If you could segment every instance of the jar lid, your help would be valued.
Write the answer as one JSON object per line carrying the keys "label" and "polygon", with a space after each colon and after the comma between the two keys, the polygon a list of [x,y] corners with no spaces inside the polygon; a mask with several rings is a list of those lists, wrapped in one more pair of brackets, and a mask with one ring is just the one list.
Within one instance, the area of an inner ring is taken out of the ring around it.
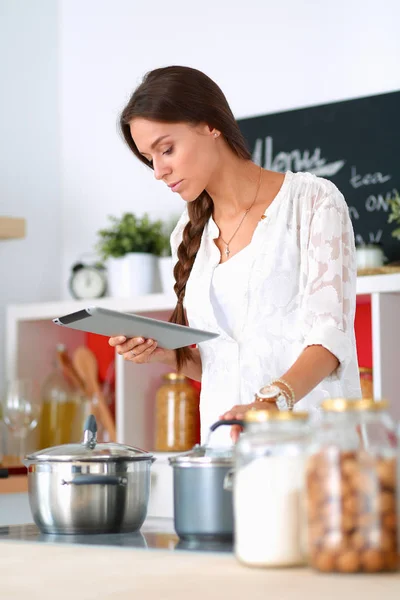
{"label": "jar lid", "polygon": [[152,454],[138,448],[116,443],[97,443],[97,424],[94,416],[90,415],[86,421],[85,425],[84,438],[82,443],[66,444],[48,448],[29,454],[26,459],[27,463],[36,462],[52,462],[89,461],[95,462],[122,461],[132,461],[153,460]]}
{"label": "jar lid", "polygon": [[202,467],[211,466],[232,466],[234,461],[232,447],[224,448],[211,447],[207,446],[196,445],[190,451],[174,456],[169,457],[168,461],[171,466],[177,466],[181,467],[194,466]]}
{"label": "jar lid", "polygon": [[173,372],[169,373],[167,373],[163,375],[163,378],[170,381],[186,381],[186,379],[187,379],[185,375]]}
{"label": "jar lid", "polygon": [[324,400],[321,404],[321,408],[325,411],[330,412],[365,411],[378,411],[387,409],[389,403],[385,400],[375,400],[371,398],[353,399],[337,398]]}
{"label": "jar lid", "polygon": [[252,423],[256,422],[260,423],[268,421],[268,422],[277,421],[275,422],[290,421],[306,421],[309,417],[309,413],[305,412],[284,411],[261,409],[256,409],[247,411],[244,416],[244,421],[247,423]]}

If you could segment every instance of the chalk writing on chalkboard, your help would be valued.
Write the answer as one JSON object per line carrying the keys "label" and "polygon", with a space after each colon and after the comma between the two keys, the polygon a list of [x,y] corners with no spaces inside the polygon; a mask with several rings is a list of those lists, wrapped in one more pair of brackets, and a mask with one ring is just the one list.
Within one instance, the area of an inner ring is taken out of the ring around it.
{"label": "chalk writing on chalkboard", "polygon": [[400,91],[364,98],[239,120],[239,125],[249,145],[254,162],[268,169],[281,172],[290,171],[306,171],[333,181],[346,198],[355,233],[356,244],[376,243],[381,245],[389,262],[400,259],[400,242],[391,236],[394,226],[387,221],[390,211],[389,200],[395,198],[400,189]]}

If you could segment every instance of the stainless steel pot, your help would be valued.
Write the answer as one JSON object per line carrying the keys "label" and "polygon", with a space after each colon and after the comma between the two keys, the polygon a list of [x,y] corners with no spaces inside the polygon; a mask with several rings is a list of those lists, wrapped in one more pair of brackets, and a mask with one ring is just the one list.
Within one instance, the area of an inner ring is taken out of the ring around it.
{"label": "stainless steel pot", "polygon": [[[234,530],[232,493],[224,488],[224,478],[233,467],[233,453],[232,448],[218,449],[197,445],[190,451],[168,459],[173,470],[174,512],[174,525],[177,535],[184,540],[227,541],[232,539]],[[217,421],[211,428],[211,432],[221,425],[230,425],[238,421]]]}
{"label": "stainless steel pot", "polygon": [[95,419],[92,414],[86,422],[83,443],[64,445],[44,450],[28,455],[24,463],[28,468],[28,489],[30,506],[35,523],[43,533],[56,534],[74,534],[132,532],[139,530],[146,518],[150,489],[150,468],[155,459],[152,455],[139,449],[115,443],[97,443],[96,437],[97,427]]}

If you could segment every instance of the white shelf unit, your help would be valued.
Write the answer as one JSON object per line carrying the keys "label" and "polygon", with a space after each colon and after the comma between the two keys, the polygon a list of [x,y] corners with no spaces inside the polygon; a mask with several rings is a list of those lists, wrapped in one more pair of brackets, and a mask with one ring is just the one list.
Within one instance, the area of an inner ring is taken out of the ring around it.
{"label": "white shelf unit", "polygon": [[[7,309],[6,338],[6,372],[8,377],[35,375],[39,381],[50,371],[55,345],[59,342],[65,343],[71,352],[84,341],[85,333],[55,326],[52,322],[53,318],[85,308],[89,302],[81,301],[70,301],[32,304],[10,305]],[[390,401],[392,413],[400,420],[400,400],[399,396],[400,376],[400,273],[359,277],[357,281],[358,301],[371,300],[374,380],[374,394],[376,398],[386,398]],[[160,376],[169,369],[161,365],[135,365],[116,355],[116,395],[117,435],[119,441],[151,449],[153,442],[153,411],[154,393],[160,382]],[[91,303],[101,306],[167,320],[175,305],[174,295],[155,294],[128,299],[104,298]]]}
{"label": "white shelf unit", "polygon": [[[51,321],[54,318],[80,310],[90,305],[87,301],[72,301],[13,305],[7,306],[6,341],[6,369],[7,377],[34,377],[41,383],[51,370],[54,359],[55,348],[58,343],[64,343],[71,354],[80,345],[84,344],[86,333],[58,326]],[[118,441],[150,449],[153,444],[153,405],[152,400],[162,374],[168,371],[168,367],[161,365],[134,365],[116,354],[116,424]],[[100,306],[130,313],[134,313],[159,319],[167,320],[175,305],[174,296],[155,294],[128,299],[103,298],[91,303]],[[104,345],[108,339],[104,336]]]}
{"label": "white shelf unit", "polygon": [[[6,371],[8,376],[34,376],[41,381],[51,369],[55,345],[60,342],[65,343],[70,352],[84,342],[85,333],[57,326],[52,323],[53,318],[85,308],[89,303],[80,301],[11,305],[7,309],[6,338]],[[357,279],[358,302],[371,301],[374,384],[374,394],[376,398],[386,398],[390,401],[392,416],[400,420],[400,308],[400,274],[365,276]],[[169,369],[161,365],[135,365],[116,355],[116,421],[118,441],[151,450],[153,446],[155,389],[159,386],[161,375]],[[168,463],[168,454],[155,453],[157,459],[152,468],[152,490],[149,507],[149,516],[173,517],[172,470]],[[167,320],[175,305],[175,297],[158,294],[128,299],[103,298],[91,304]]]}

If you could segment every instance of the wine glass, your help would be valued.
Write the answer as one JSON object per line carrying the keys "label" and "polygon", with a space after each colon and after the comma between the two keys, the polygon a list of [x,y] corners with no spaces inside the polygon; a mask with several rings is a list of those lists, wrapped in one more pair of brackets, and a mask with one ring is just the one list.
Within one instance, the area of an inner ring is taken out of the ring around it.
{"label": "wine glass", "polygon": [[38,387],[35,381],[31,379],[23,379],[17,378],[8,382],[2,403],[2,418],[8,429],[19,441],[19,458],[22,460],[25,456],[25,443],[27,435],[31,431],[37,426],[40,414],[40,402],[39,398]]}

